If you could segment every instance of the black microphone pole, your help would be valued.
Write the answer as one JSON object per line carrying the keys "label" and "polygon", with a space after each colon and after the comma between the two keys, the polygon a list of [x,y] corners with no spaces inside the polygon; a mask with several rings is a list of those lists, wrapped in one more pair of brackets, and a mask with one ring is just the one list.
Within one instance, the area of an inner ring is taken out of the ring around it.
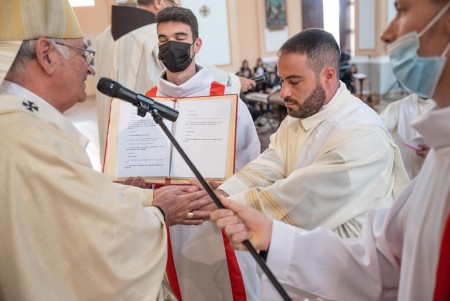
{"label": "black microphone pole", "polygon": [[[218,208],[225,208],[209,185],[186,154],[170,131],[169,131],[157,109],[148,106],[141,102],[140,105],[144,104],[145,107],[138,106],[138,111],[142,112],[146,111],[151,113],[156,124],[158,124],[172,143],[189,167]],[[245,240],[243,243],[249,251],[263,271],[265,273],[276,289],[285,301],[291,301],[291,299],[275,277],[262,258],[257,252],[249,240]]]}

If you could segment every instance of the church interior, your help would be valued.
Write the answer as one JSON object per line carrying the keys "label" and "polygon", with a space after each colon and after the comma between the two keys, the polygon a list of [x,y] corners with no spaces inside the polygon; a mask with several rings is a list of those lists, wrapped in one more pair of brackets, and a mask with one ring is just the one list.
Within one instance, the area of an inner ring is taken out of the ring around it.
{"label": "church interior", "polygon": [[[341,64],[340,77],[352,90],[356,96],[379,112],[392,101],[405,97],[408,93],[395,78],[390,65],[385,43],[379,37],[383,29],[395,15],[394,0],[319,0],[285,0],[273,1],[251,0],[242,1],[232,0],[199,1],[195,0],[179,0],[177,4],[191,9],[197,17],[203,44],[199,59],[201,63],[214,65],[225,71],[238,74],[243,61],[247,61],[252,71],[258,59],[262,60],[265,72],[275,75],[278,49],[287,39],[306,28],[322,28],[333,34],[341,49]],[[88,46],[94,47],[96,37],[111,24],[111,5],[136,6],[135,0],[70,0],[82,28]],[[279,123],[285,115],[285,111],[282,100],[274,93],[270,96],[270,90],[260,91],[254,90],[242,95],[250,104],[259,107],[259,116],[255,117],[255,123],[261,143],[261,151],[268,147],[270,135],[275,132]],[[96,113],[95,94],[96,80],[91,76],[87,81],[88,100],[84,103],[74,107],[65,113],[91,142],[88,149],[94,168],[100,169]],[[269,95],[273,101],[268,106]],[[375,12],[368,15],[368,11]]]}

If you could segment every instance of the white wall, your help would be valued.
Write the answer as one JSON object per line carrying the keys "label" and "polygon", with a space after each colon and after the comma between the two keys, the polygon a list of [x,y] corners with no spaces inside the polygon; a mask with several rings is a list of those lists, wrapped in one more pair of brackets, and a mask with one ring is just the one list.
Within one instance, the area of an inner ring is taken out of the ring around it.
{"label": "white wall", "polygon": [[389,60],[387,56],[376,57],[362,56],[352,58],[352,62],[356,64],[359,73],[363,73],[368,76],[364,83],[364,90],[367,91],[377,93],[381,95],[385,94],[389,89],[396,81],[396,79],[393,73]]}
{"label": "white wall", "polygon": [[376,11],[375,0],[360,0],[359,2],[357,15],[358,17],[358,25],[360,29],[358,32],[358,48],[361,50],[369,50],[376,48],[375,34],[376,36],[376,21],[375,23]]}
{"label": "white wall", "polygon": [[[199,63],[210,65],[231,65],[230,42],[228,20],[229,20],[226,0],[216,0],[212,1],[202,0],[183,0],[183,7],[190,8],[197,17],[199,28],[199,36],[203,42],[202,48],[199,54]],[[205,16],[200,13],[201,9],[207,7],[209,13]]]}

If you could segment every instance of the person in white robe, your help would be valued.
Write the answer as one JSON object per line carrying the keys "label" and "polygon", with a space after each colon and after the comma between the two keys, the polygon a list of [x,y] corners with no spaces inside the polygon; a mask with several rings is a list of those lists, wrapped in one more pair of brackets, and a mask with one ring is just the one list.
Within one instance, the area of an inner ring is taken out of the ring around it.
{"label": "person in white robe", "polygon": [[[159,78],[159,81],[156,87],[156,95],[145,94],[148,96],[173,97],[178,98],[200,96],[210,96],[211,84],[215,81],[210,71],[202,65],[195,64],[196,71],[194,75],[183,83],[178,85],[171,82],[166,79],[167,69],[163,70]],[[249,110],[243,101],[239,97],[238,105],[236,139],[235,156],[235,171],[240,170],[243,166],[257,157],[260,153],[260,142],[252,119]],[[231,94],[228,89],[224,86],[224,94]]]}
{"label": "person in white robe", "polygon": [[[419,173],[424,161],[424,157],[421,156],[422,149],[429,149],[423,143],[423,139],[415,129],[411,126],[411,122],[415,119],[431,109],[435,104],[432,99],[424,99],[415,94],[411,94],[390,104],[379,114],[391,134],[395,142],[399,147],[403,163],[410,179],[413,179]],[[416,147],[416,149],[412,149],[412,147]]]}
{"label": "person in white robe", "polygon": [[192,187],[162,189],[157,192],[113,183],[106,177],[93,169],[85,149],[87,141],[62,113],[77,103],[86,101],[85,80],[95,72],[91,64],[96,53],[87,49],[77,20],[68,0],[16,0],[13,5],[1,4],[0,21],[2,28],[16,30],[1,30],[0,35],[0,136],[2,143],[0,150],[0,171],[4,182],[0,190],[0,300],[161,300],[165,300],[161,291],[167,256],[167,226],[192,221],[185,218],[187,213],[208,203],[209,199],[196,204],[198,197],[206,194],[200,191],[192,193]]}
{"label": "person in white robe", "polygon": [[[224,206],[232,210],[218,210],[210,215],[227,234],[235,248],[243,249],[242,240],[249,239],[257,250],[267,251],[267,265],[291,296],[318,296],[333,300],[450,300],[450,139],[450,100],[450,77],[446,76],[450,71],[450,61],[440,58],[448,58],[450,45],[450,22],[450,1],[416,0],[407,0],[396,3],[397,15],[380,37],[389,44],[391,63],[398,67],[397,78],[414,93],[423,93],[425,97],[434,99],[436,106],[415,120],[412,125],[431,148],[420,173],[400,195],[391,208],[378,209],[369,213],[363,228],[363,235],[357,239],[341,240],[329,230],[321,227],[308,231],[271,220],[254,209],[223,199]],[[408,57],[409,64],[397,65],[395,49],[405,41],[408,36],[417,37],[412,39],[416,46],[411,53],[401,52],[402,59]],[[282,300],[264,276],[262,300]],[[411,74],[403,73],[404,69],[414,70],[418,67],[424,72],[419,74],[418,86],[409,81]],[[422,90],[425,85],[430,89]]]}
{"label": "person in white robe", "polygon": [[[218,300],[259,300],[260,281],[253,258],[247,253],[227,254],[224,245],[224,241],[220,230],[213,223],[205,223],[200,226],[194,227],[177,225],[170,227],[170,235],[173,258],[182,299],[199,301]],[[202,42],[198,35],[198,24],[195,16],[190,10],[179,7],[173,7],[161,11],[157,16],[157,29],[161,58],[166,67],[160,75],[158,84],[145,94],[150,97],[159,96],[180,98],[189,97],[229,94],[233,92],[220,83],[216,82],[209,69],[195,62],[195,55],[201,50]],[[240,98],[238,104],[235,155],[235,168],[237,171],[260,154],[260,142],[252,119],[247,107]],[[175,42],[180,44],[173,44],[168,47],[186,46],[187,51],[165,52],[160,48]],[[239,271],[231,270],[229,262],[237,259],[239,266]],[[245,287],[245,291],[238,291],[234,289],[242,279]],[[184,69],[180,66],[180,62],[185,62]],[[177,57],[177,52],[182,54]]]}
{"label": "person in white robe", "polygon": [[363,218],[371,209],[390,206],[397,195],[409,182],[407,175],[402,164],[399,151],[380,118],[372,109],[351,94],[337,76],[339,68],[339,48],[333,37],[327,32],[315,28],[300,33],[286,42],[279,51],[278,74],[282,83],[280,97],[284,99],[289,116],[284,119],[276,133],[272,135],[269,147],[262,154],[219,187],[219,192],[229,196],[232,200],[256,208],[276,220],[307,229],[312,229],[321,225],[333,230],[342,237],[356,237],[361,235]]}
{"label": "person in white robe", "polygon": [[[124,86],[139,93],[144,92],[150,86],[156,85],[159,74],[164,67],[158,59],[158,53],[156,29],[156,14],[167,5],[171,5],[170,1],[156,0],[138,0],[138,7],[118,6],[112,5],[111,24],[96,39],[95,48],[97,52],[96,69],[96,82],[103,76],[117,81]],[[96,96],[101,165],[103,163],[111,103],[111,98],[96,90]]]}

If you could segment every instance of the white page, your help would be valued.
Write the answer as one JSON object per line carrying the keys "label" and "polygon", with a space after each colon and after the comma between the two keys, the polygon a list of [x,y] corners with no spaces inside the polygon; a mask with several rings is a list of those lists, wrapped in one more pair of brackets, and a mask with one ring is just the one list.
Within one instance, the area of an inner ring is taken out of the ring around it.
{"label": "white page", "polygon": [[[153,117],[148,112],[144,118],[137,115],[137,108],[129,103],[123,102],[120,103],[119,116],[118,133],[116,167],[116,177],[120,178],[133,176],[150,177],[168,177],[170,166],[170,142],[158,124],[153,121]],[[173,103],[170,101],[160,102],[173,108]],[[164,121],[170,130],[173,123]]]}
{"label": "white page", "polygon": [[[214,98],[216,99],[200,100],[179,101],[178,106],[180,114],[175,126],[175,138],[205,179],[206,178],[226,178],[227,149],[229,133],[231,102],[230,98]],[[171,177],[195,177],[176,149],[174,149],[173,153],[171,173]]]}

